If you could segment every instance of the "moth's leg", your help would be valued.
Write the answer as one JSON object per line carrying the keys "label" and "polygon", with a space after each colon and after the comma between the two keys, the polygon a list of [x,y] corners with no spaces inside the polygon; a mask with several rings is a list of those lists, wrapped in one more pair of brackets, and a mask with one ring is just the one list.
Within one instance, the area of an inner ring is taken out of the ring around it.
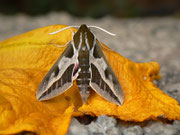
{"label": "moth's leg", "polygon": [[[64,45],[61,45],[53,44],[54,46],[62,48],[60,47],[66,47],[69,43],[71,40],[69,41]],[[72,40],[75,33],[70,27],[70,31],[72,32]]]}
{"label": "moth's leg", "polygon": [[62,48],[60,47],[66,47],[69,43],[71,40],[69,41],[64,45],[61,45],[53,44],[54,46]]}
{"label": "moth's leg", "polygon": [[71,28],[70,29],[72,33],[72,39],[75,33]]}
{"label": "moth's leg", "polygon": [[97,41],[99,42],[100,46],[101,46],[105,49],[109,51],[114,51],[112,49],[105,47],[98,39]]}
{"label": "moth's leg", "polygon": [[78,60],[77,60],[74,67],[73,72],[74,70],[72,80],[74,80],[78,77],[79,73],[81,70],[79,67],[79,63]]}
{"label": "moth's leg", "polygon": [[[61,45],[53,44],[54,46],[59,47],[66,47],[69,43],[71,40],[69,41],[64,45]],[[71,28],[70,29],[72,33],[72,39],[73,37],[75,33],[76,32],[73,32]]]}

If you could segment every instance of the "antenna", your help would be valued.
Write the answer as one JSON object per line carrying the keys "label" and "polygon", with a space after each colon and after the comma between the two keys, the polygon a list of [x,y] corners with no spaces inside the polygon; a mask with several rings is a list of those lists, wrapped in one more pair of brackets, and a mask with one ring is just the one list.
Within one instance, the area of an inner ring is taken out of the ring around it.
{"label": "antenna", "polygon": [[64,28],[63,28],[57,31],[50,33],[49,34],[51,35],[56,34],[67,29],[74,27],[80,27],[78,26],[69,26]]}
{"label": "antenna", "polygon": [[96,26],[90,26],[88,27],[95,28],[96,28],[102,31],[103,31],[108,34],[114,36],[116,36],[116,34],[110,32],[100,27]]}
{"label": "antenna", "polygon": [[[112,36],[116,36],[116,34],[110,32],[100,27],[96,26],[89,26],[87,27],[94,28],[98,29]],[[63,28],[57,31],[50,33],[49,34],[51,35],[56,34],[67,29],[74,27],[81,27],[79,26],[69,26],[64,28]]]}

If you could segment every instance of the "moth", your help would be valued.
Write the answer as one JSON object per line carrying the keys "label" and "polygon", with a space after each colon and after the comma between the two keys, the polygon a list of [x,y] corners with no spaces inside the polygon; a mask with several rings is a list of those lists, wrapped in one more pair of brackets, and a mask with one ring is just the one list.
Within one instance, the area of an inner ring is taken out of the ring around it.
{"label": "moth", "polygon": [[77,85],[79,89],[82,100],[85,102],[90,94],[90,90],[92,89],[101,96],[105,99],[118,105],[121,105],[123,102],[123,92],[119,82],[116,76],[106,58],[99,44],[100,43],[87,25],[83,24],[79,28],[76,33],[74,33],[72,40],[68,44],[66,48],[47,74],[46,75],[40,84],[37,93],[37,98],[39,101],[46,100],[50,99],[64,92],[72,86],[74,81],[76,80]]}

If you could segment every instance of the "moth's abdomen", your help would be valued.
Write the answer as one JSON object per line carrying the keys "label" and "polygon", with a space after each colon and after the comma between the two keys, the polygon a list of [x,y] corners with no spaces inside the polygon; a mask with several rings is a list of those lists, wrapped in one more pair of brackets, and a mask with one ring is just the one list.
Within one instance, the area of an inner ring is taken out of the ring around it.
{"label": "moth's abdomen", "polygon": [[78,76],[76,81],[79,88],[82,89],[80,88],[85,89],[87,87],[89,87],[90,77],[90,72],[88,71],[82,71],[82,70],[79,72],[79,76]]}
{"label": "moth's abdomen", "polygon": [[79,73],[79,76],[78,76],[76,81],[80,92],[81,96],[84,102],[86,100],[89,95],[90,85],[89,87],[90,78],[89,65],[80,65],[80,69],[81,69]]}
{"label": "moth's abdomen", "polygon": [[83,60],[82,58],[79,62],[79,65],[80,71],[76,81],[81,95],[83,101],[87,101],[86,100],[89,95],[90,88],[89,84],[91,76],[89,69],[90,68],[89,63],[89,61],[85,61],[85,59]]}

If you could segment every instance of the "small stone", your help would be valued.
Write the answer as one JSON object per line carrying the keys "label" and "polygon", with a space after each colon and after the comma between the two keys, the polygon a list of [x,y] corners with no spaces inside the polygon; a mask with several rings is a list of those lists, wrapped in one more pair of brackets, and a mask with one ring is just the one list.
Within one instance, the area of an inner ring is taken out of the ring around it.
{"label": "small stone", "polygon": [[131,127],[125,128],[122,132],[123,135],[143,135],[143,129],[139,126],[133,126]]}
{"label": "small stone", "polygon": [[102,115],[101,117],[100,115],[96,121],[91,123],[92,124],[87,125],[88,128],[90,133],[92,133],[89,135],[118,135],[118,129],[115,127],[117,122],[116,119],[115,119],[111,117],[105,116],[107,115]]}
{"label": "small stone", "polygon": [[66,135],[89,135],[88,129],[87,129],[85,125],[81,124],[74,118],[73,118],[71,122],[71,124],[69,128],[68,134]]}
{"label": "small stone", "polygon": [[147,126],[144,128],[145,132],[145,135],[176,135],[180,130],[175,126],[168,124],[164,124],[160,122],[155,122],[151,124],[152,125]]}

